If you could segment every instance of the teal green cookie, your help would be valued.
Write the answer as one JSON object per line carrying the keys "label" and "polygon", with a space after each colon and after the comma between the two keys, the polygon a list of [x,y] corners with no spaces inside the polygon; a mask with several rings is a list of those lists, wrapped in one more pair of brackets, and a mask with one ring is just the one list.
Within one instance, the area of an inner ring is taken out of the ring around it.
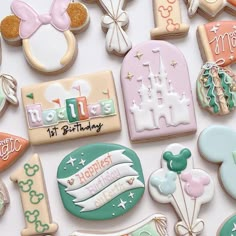
{"label": "teal green cookie", "polygon": [[65,157],[60,164],[58,168],[57,175],[58,184],[60,193],[64,206],[69,212],[78,217],[91,220],[104,220],[114,218],[124,214],[135,206],[144,193],[145,185],[142,169],[139,159],[135,152],[123,146],[114,144],[109,144],[97,143],[99,144],[88,145],[77,149]]}
{"label": "teal green cookie", "polygon": [[233,215],[233,216],[226,220],[219,231],[219,236],[236,236],[236,215]]}

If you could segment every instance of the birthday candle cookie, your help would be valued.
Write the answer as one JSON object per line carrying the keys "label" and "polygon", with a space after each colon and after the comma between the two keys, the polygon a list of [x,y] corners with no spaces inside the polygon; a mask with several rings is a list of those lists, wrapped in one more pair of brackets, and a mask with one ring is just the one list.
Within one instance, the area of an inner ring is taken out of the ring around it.
{"label": "birthday candle cookie", "polygon": [[29,145],[29,141],[20,137],[10,134],[0,132],[0,172],[4,171],[6,169],[12,165],[15,161],[17,161],[20,156],[25,152]]}
{"label": "birthday candle cookie", "polygon": [[106,48],[109,53],[113,53],[119,56],[123,56],[124,55],[131,49],[132,45],[131,41],[128,36],[124,30],[128,27],[129,23],[129,18],[127,12],[123,10],[128,0],[86,0],[84,1],[91,2],[96,2],[100,5],[102,9],[105,14],[102,18],[102,28],[106,34]]}
{"label": "birthday candle cookie", "polygon": [[198,141],[198,145],[199,151],[202,157],[211,162],[216,163],[220,165],[219,172],[219,176],[222,184],[227,193],[236,200],[236,193],[235,184],[232,180],[236,178],[236,165],[235,167],[236,159],[235,141],[236,135],[236,131],[231,128],[225,126],[215,125],[207,128],[200,134]]}
{"label": "birthday candle cookie", "polygon": [[236,108],[236,83],[235,74],[229,66],[236,62],[236,53],[235,46],[233,42],[236,29],[235,27],[236,21],[220,21],[218,22],[212,22],[198,27],[198,39],[201,53],[205,63],[203,66],[197,81],[197,96],[200,106],[214,115],[224,115],[228,114]]}
{"label": "birthday candle cookie", "polygon": [[134,151],[123,146],[112,144],[98,143],[81,147],[66,156],[59,165],[57,175],[57,179],[60,193],[64,206],[69,212],[78,217],[90,220],[104,220],[114,218],[124,214],[136,205],[144,193],[144,179],[140,162],[138,157]]}
{"label": "birthday candle cookie", "polygon": [[164,39],[180,37],[184,36],[188,33],[189,29],[189,25],[182,23],[180,8],[180,4],[179,0],[153,0],[154,17],[155,23],[156,28],[152,29],[151,32],[151,38],[154,39]]}
{"label": "birthday candle cookie", "polygon": [[118,131],[121,129],[120,119],[115,87],[112,74],[110,71],[97,72],[99,73],[83,75],[62,80],[54,81],[26,87],[22,89],[22,95],[28,127],[30,142],[35,145],[60,141],[77,138],[103,134]]}
{"label": "birthday candle cookie", "polygon": [[16,93],[17,87],[17,81],[11,76],[6,74],[2,74],[1,76],[0,74],[0,117],[1,117],[7,108],[9,104],[13,105],[14,106],[18,106],[19,103],[18,100]]}
{"label": "birthday candle cookie", "polygon": [[121,81],[123,93],[130,138],[132,142],[140,142],[166,138],[172,136],[183,135],[196,132],[196,123],[190,82],[187,64],[183,55],[175,46],[163,41],[147,41],[136,46],[128,53],[124,59],[121,71]]}
{"label": "birthday candle cookie", "polygon": [[77,45],[74,33],[77,33],[85,29],[88,25],[89,21],[88,9],[81,3],[68,0],[52,0],[51,7],[48,13],[43,12],[43,14],[36,12],[38,11],[31,6],[38,5],[34,0],[28,0],[30,5],[23,1],[19,0],[13,0],[11,7],[11,9],[14,15],[7,16],[1,23],[1,33],[6,42],[12,45],[22,45],[27,62],[35,69],[44,73],[52,73],[65,71],[72,65],[77,55]]}
{"label": "birthday candle cookie", "polygon": [[75,231],[69,236],[122,236],[120,235],[127,236],[140,236],[144,235],[157,236],[168,236],[167,229],[167,222],[166,218],[162,215],[158,214],[155,214],[134,225],[126,229],[120,231],[107,233],[98,233],[90,231],[90,232]]}
{"label": "birthday candle cookie", "polygon": [[175,210],[181,220],[175,226],[176,235],[184,236],[182,235],[188,236],[199,235],[204,229],[204,221],[198,217],[201,205],[208,202],[213,198],[214,190],[214,186],[213,181],[209,175],[204,171],[200,169],[195,169],[193,166],[192,154],[190,150],[179,144],[170,144],[165,150],[162,156],[161,163],[162,168],[156,171],[150,176],[149,183],[149,190],[150,194],[155,201],[162,203],[171,203]]}
{"label": "birthday candle cookie", "polygon": [[10,202],[10,199],[9,194],[5,185],[1,179],[0,180],[0,216],[2,216],[4,214],[6,207]]}
{"label": "birthday candle cookie", "polygon": [[211,20],[212,19],[220,14],[224,10],[232,14],[232,15],[236,15],[236,2],[233,0],[186,0],[188,7],[188,13],[190,17],[194,16],[197,12],[206,18]]}
{"label": "birthday candle cookie", "polygon": [[13,173],[10,178],[12,181],[17,183],[20,191],[24,217],[25,217],[26,226],[21,232],[21,236],[28,236],[49,235],[53,234],[57,231],[58,225],[52,222],[51,216],[45,184],[43,172],[39,156],[35,153],[30,159],[24,166]]}

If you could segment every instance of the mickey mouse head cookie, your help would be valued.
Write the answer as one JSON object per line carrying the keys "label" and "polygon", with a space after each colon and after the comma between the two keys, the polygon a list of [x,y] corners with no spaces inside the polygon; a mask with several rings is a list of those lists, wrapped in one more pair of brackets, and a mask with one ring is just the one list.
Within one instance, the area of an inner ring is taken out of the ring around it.
{"label": "mickey mouse head cookie", "polygon": [[36,3],[31,0],[27,0],[31,5],[23,1],[19,0],[14,0],[11,5],[11,9],[14,15],[11,15],[4,18],[1,24],[1,29],[2,37],[11,45],[17,46],[22,44],[23,49],[27,62],[35,69],[41,72],[49,74],[52,73],[65,71],[72,65],[77,55],[77,45],[75,37],[73,33],[77,33],[85,29],[89,22],[89,17],[87,8],[83,4],[76,2],[72,2],[69,0],[54,0],[48,13],[39,13],[30,6]]}
{"label": "mickey mouse head cookie", "polygon": [[179,144],[172,144],[167,147],[162,156],[161,164],[162,168],[156,171],[150,176],[149,183],[149,190],[150,194],[155,201],[162,203],[171,203],[181,219],[175,226],[176,235],[183,236],[195,236],[200,234],[204,229],[204,221],[198,218],[198,214],[200,210],[201,205],[208,202],[212,199],[214,191],[214,185],[210,176],[203,170],[194,168],[193,165],[192,155],[190,150]]}
{"label": "mickey mouse head cookie", "polygon": [[202,132],[199,137],[198,141],[198,145],[199,151],[202,157],[208,161],[214,163],[220,164],[219,173],[220,178],[223,186],[227,193],[236,200],[236,190],[235,186],[236,170],[236,149],[235,145],[236,133],[235,131],[229,128],[224,126],[215,125],[209,127]]}

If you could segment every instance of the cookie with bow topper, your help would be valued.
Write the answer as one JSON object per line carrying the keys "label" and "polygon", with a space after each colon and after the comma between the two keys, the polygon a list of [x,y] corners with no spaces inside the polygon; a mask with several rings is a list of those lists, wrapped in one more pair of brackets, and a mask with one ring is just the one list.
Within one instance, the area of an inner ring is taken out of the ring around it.
{"label": "cookie with bow topper", "polygon": [[199,45],[204,64],[197,80],[197,95],[199,106],[214,115],[224,115],[228,114],[234,110],[236,106],[236,83],[235,72],[229,67],[236,62],[236,52],[234,42],[234,36],[236,29],[236,21],[220,21],[218,22],[212,22],[198,27],[198,37]]}
{"label": "cookie with bow topper", "polygon": [[91,220],[104,220],[114,218],[124,214],[135,206],[143,195],[145,184],[141,165],[137,154],[132,150],[120,145],[101,143],[84,146],[77,149],[66,156],[59,165],[57,173],[57,180],[62,201],[65,208],[74,215],[80,218]]}
{"label": "cookie with bow topper", "polygon": [[186,61],[181,51],[173,45],[167,42],[150,40],[142,43],[136,46],[125,56],[121,70],[121,83],[123,92],[126,115],[129,131],[130,140],[133,142],[142,142],[167,138],[174,136],[179,136],[194,133],[197,128],[188,69]]}
{"label": "cookie with bow topper", "polygon": [[0,132],[0,172],[4,171],[6,169],[11,166],[14,162],[16,162],[27,149],[29,145],[29,141],[25,139],[11,134]]}
{"label": "cookie with bow topper", "polygon": [[1,23],[1,33],[6,42],[12,45],[22,45],[27,62],[35,69],[41,72],[50,74],[51,73],[61,72],[67,70],[73,63],[77,55],[77,43],[74,34],[83,30],[88,26],[89,20],[89,16],[87,8],[82,4],[78,2],[72,2],[69,0],[56,0],[45,2],[50,9],[45,14],[45,9],[41,12],[31,6],[38,6],[36,2],[31,0],[27,1],[13,0],[11,7],[13,14],[3,19]]}
{"label": "cookie with bow topper", "polygon": [[213,198],[214,190],[214,186],[213,181],[209,175],[204,171],[200,169],[195,169],[193,166],[192,154],[189,149],[179,144],[170,144],[165,150],[162,155],[161,164],[162,168],[154,172],[149,179],[149,190],[150,194],[155,201],[162,203],[171,203],[175,210],[181,220],[175,225],[176,234],[180,236],[189,236],[201,234],[204,229],[204,221],[198,217],[201,205],[208,202]]}
{"label": "cookie with bow topper", "polygon": [[102,22],[101,23],[103,31],[106,33],[106,48],[109,53],[111,53],[115,54],[119,56],[123,56],[132,48],[132,44],[130,39],[125,31],[126,28],[128,28],[129,22],[129,18],[128,14],[124,9],[125,6],[128,0],[83,0],[90,3],[92,2],[96,2],[100,5],[102,9],[105,14],[102,18]]}
{"label": "cookie with bow topper", "polygon": [[86,232],[78,231],[73,232],[70,236],[122,236],[140,236],[144,235],[153,236],[168,236],[167,229],[167,220],[165,216],[159,214],[155,214],[134,225],[126,229],[119,231],[115,232],[103,233],[94,232],[90,231]]}

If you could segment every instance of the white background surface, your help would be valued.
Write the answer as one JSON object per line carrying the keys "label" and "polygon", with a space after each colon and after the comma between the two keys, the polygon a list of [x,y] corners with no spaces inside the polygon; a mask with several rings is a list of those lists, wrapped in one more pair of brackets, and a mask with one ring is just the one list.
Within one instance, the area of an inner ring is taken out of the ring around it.
{"label": "white background surface", "polygon": [[[218,166],[207,162],[200,157],[197,148],[197,139],[200,132],[210,125],[217,123],[224,124],[234,128],[236,111],[225,117],[214,117],[199,108],[196,100],[195,83],[201,68],[202,62],[196,38],[196,29],[199,24],[203,24],[208,21],[197,14],[192,20],[188,19],[186,7],[181,0],[181,6],[183,18],[183,22],[191,24],[189,35],[184,38],[170,41],[180,48],[186,57],[189,68],[198,126],[197,134],[163,141],[132,145],[129,140],[119,76],[122,58],[108,54],[105,49],[105,35],[101,29],[100,22],[102,12],[97,4],[87,4],[91,18],[89,29],[78,36],[79,55],[73,67],[63,74],[56,76],[43,76],[31,69],[27,64],[23,55],[21,47],[15,48],[2,41],[3,53],[3,62],[1,68],[1,73],[8,73],[14,76],[18,82],[18,97],[21,105],[16,109],[10,106],[0,121],[0,131],[7,132],[27,138],[27,129],[21,99],[20,88],[26,85],[34,84],[56,79],[60,79],[72,76],[109,69],[113,71],[118,95],[122,124],[122,132],[100,136],[35,147],[30,147],[26,153],[11,167],[0,175],[9,190],[11,201],[4,215],[0,220],[0,235],[9,236],[18,236],[25,225],[18,188],[16,184],[12,183],[9,179],[11,173],[24,164],[31,156],[35,152],[39,154],[43,165],[53,220],[59,224],[59,230],[56,236],[66,236],[75,230],[100,230],[110,231],[122,229],[130,226],[155,213],[164,213],[168,219],[168,230],[170,236],[175,235],[173,229],[178,218],[170,205],[164,205],[154,202],[149,195],[147,190],[138,205],[125,215],[109,221],[100,222],[83,220],[75,217],[64,209],[59,194],[56,178],[57,167],[66,154],[83,145],[98,142],[112,142],[127,146],[135,150],[140,158],[143,168],[146,184],[150,174],[155,170],[160,168],[160,158],[162,152],[168,144],[178,142],[191,149],[196,167],[201,168],[209,172],[215,181],[215,195],[213,201],[201,207],[200,216],[206,223],[202,236],[213,236],[222,222],[235,211],[235,200],[228,196],[221,187],[217,177],[218,171]],[[148,31],[154,26],[152,4],[152,0],[130,0],[126,9],[129,13],[130,23],[127,32],[134,45],[150,39]],[[10,14],[10,8],[11,0],[1,0],[0,19]],[[49,8],[50,0],[27,0],[35,3],[41,10]],[[216,20],[233,20],[235,17],[223,12]],[[45,42],[42,42],[41,49]]]}

